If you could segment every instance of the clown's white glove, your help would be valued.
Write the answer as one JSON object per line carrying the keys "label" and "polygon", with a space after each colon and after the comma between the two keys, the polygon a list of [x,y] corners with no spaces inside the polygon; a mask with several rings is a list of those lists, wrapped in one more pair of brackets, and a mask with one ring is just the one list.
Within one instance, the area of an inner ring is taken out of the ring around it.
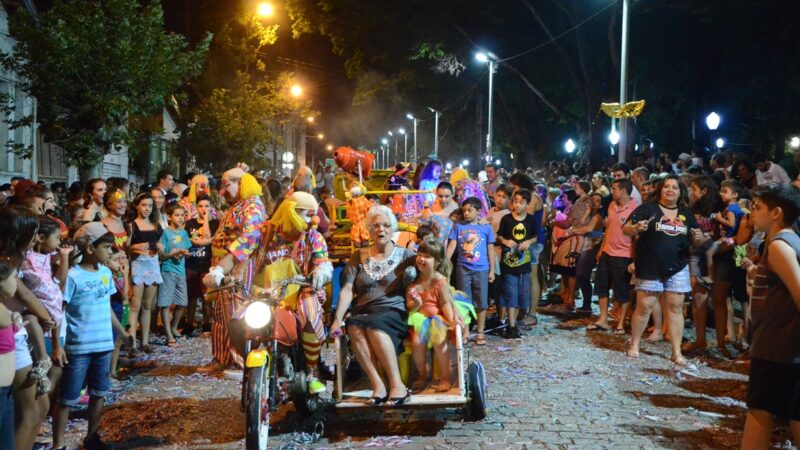
{"label": "clown's white glove", "polygon": [[319,290],[324,288],[324,285],[332,281],[333,269],[332,265],[329,261],[318,266],[312,273],[312,290]]}
{"label": "clown's white glove", "polygon": [[208,288],[218,288],[221,284],[225,276],[222,267],[218,266],[213,266],[206,275],[202,279],[203,284]]}

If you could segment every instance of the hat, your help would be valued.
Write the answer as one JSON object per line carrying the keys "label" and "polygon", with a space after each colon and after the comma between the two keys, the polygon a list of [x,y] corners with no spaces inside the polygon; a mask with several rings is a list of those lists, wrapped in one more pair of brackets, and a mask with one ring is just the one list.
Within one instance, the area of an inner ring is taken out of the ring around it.
{"label": "hat", "polygon": [[105,235],[110,233],[106,227],[100,222],[89,222],[80,227],[75,233],[73,239],[75,243],[80,250],[84,249],[89,245],[93,244]]}
{"label": "hat", "polygon": [[686,153],[682,153],[678,156],[678,160],[679,159],[686,162],[691,160],[691,155],[690,155]]}

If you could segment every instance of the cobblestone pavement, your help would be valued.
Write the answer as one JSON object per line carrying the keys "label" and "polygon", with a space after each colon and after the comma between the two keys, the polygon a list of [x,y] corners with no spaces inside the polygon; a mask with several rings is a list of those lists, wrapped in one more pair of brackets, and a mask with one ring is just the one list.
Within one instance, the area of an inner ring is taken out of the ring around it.
{"label": "cobblestone pavement", "polygon": [[[628,337],[585,331],[588,319],[567,320],[540,315],[539,325],[530,329],[520,343],[490,336],[487,347],[471,347],[471,357],[486,364],[491,409],[487,420],[473,423],[463,421],[459,411],[414,411],[387,410],[369,413],[360,412],[337,415],[329,410],[310,419],[300,419],[289,405],[274,415],[270,448],[345,448],[376,447],[486,449],[495,448],[735,448],[740,442],[745,413],[746,363],[707,356],[691,360],[693,367],[681,370],[670,362],[668,342],[643,343],[640,359],[627,358],[623,352]],[[117,386],[100,428],[104,438],[124,448],[243,448],[244,418],[238,407],[239,385],[235,382],[194,373],[194,367],[206,360],[210,346],[208,338],[195,338],[136,362],[130,370],[132,379]],[[76,445],[87,424],[78,413],[70,425],[70,443]],[[317,421],[325,423],[325,433],[317,443],[302,442]]]}

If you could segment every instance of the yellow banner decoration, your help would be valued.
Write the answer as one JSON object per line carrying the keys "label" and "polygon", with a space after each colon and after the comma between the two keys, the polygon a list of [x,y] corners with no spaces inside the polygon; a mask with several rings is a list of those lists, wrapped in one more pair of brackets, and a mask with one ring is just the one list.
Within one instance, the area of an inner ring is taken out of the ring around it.
{"label": "yellow banner decoration", "polygon": [[646,104],[645,100],[641,100],[637,101],[629,102],[624,105],[620,105],[620,103],[601,103],[600,109],[608,116],[612,118],[630,118],[639,116],[643,110]]}

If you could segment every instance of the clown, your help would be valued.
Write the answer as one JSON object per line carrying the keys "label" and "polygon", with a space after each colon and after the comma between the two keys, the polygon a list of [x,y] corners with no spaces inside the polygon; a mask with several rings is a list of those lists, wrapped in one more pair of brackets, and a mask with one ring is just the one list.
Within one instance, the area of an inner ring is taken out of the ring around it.
{"label": "clown", "polygon": [[[261,240],[262,230],[266,217],[261,188],[255,177],[245,171],[246,167],[241,165],[224,173],[221,182],[221,193],[230,207],[226,212],[212,240],[212,266],[202,282],[209,288],[218,288],[227,276],[242,281],[244,298],[249,296],[255,271],[255,255]],[[243,359],[232,347],[227,327],[234,312],[242,306],[242,301],[229,290],[217,292],[214,307],[214,322],[212,330],[212,346],[213,362],[199,369],[202,372],[210,372],[227,368],[235,370],[243,368]]]}
{"label": "clown", "polygon": [[[188,196],[181,198],[179,204],[186,210],[186,221],[197,217],[198,213],[196,206],[198,195],[210,195],[209,180],[205,175],[197,174],[191,178],[189,185],[189,191]],[[211,213],[211,218],[214,219],[218,218],[216,210],[212,208]]]}
{"label": "clown", "polygon": [[[293,310],[300,322],[301,336],[308,373],[307,379],[308,391],[312,395],[325,392],[325,385],[319,381],[318,366],[321,344],[327,338],[323,322],[323,305],[326,299],[324,286],[332,280],[333,266],[329,259],[326,241],[314,225],[318,206],[316,200],[311,194],[303,192],[294,192],[285,198],[266,225],[262,245],[258,253],[257,264],[259,274],[256,278],[257,283],[269,281],[274,282],[300,275],[311,279],[311,288],[289,293],[282,299],[281,307]],[[240,350],[244,348],[244,320],[233,320],[229,325],[232,339],[236,348]]]}

